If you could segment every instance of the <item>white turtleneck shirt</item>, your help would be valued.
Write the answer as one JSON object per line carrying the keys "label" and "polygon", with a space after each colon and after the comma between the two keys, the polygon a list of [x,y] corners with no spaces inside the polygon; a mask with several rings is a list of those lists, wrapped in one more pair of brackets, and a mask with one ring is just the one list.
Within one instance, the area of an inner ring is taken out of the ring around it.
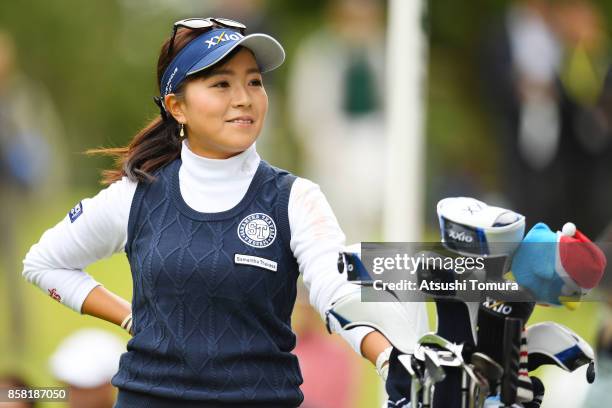
{"label": "white turtleneck shirt", "polygon": [[[91,290],[100,284],[84,270],[91,263],[123,251],[126,244],[129,214],[137,183],[125,177],[99,192],[96,196],[82,200],[64,219],[44,233],[39,242],[32,246],[24,260],[23,277],[65,305],[80,313],[82,305]],[[337,272],[337,258],[345,243],[345,237],[326,199],[318,185],[304,178],[297,178],[292,186],[289,199],[288,214],[291,234],[290,247],[297,261],[305,284],[309,291],[310,302],[323,317],[333,301],[346,294],[359,289]],[[261,160],[255,148],[255,144],[236,156],[222,160],[205,158],[192,152],[185,140],[181,152],[182,164],[179,171],[180,190],[184,200],[191,208],[199,212],[213,213],[228,210],[238,204],[246,193]],[[359,354],[362,339],[373,329],[358,327],[348,331],[336,330]]]}

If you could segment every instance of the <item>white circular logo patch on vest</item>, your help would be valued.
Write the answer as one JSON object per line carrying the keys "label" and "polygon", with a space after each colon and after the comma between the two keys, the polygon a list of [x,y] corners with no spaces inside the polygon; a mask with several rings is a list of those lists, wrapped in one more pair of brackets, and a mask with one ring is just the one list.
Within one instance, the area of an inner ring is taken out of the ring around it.
{"label": "white circular logo patch on vest", "polygon": [[239,224],[237,232],[240,239],[245,243],[250,246],[258,248],[263,248],[272,244],[276,237],[277,231],[276,226],[271,217],[263,213],[255,213],[247,216]]}

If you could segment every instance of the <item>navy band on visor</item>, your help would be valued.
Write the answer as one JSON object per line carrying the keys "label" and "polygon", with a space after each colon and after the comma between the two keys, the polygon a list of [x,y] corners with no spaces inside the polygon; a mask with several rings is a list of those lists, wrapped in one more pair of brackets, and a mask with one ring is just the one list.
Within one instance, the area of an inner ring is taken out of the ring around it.
{"label": "navy band on visor", "polygon": [[174,92],[190,73],[193,67],[199,63],[204,62],[209,66],[216,62],[224,55],[223,50],[228,48],[243,37],[239,32],[228,29],[215,29],[200,35],[187,44],[172,61],[165,71],[160,86],[162,100],[167,95]]}

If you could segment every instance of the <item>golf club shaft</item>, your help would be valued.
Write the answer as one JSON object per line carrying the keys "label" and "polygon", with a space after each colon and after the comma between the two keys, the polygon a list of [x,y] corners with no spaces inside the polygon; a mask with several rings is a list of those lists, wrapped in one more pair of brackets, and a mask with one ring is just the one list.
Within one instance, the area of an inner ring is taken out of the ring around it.
{"label": "golf club shaft", "polygon": [[465,370],[462,370],[461,389],[461,407],[464,408],[468,408],[469,398],[469,381],[468,376]]}

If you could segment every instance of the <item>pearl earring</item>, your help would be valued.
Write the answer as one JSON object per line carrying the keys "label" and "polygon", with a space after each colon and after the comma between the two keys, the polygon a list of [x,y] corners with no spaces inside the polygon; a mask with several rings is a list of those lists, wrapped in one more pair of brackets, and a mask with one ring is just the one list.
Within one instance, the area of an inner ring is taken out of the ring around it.
{"label": "pearl earring", "polygon": [[184,130],[184,124],[182,123],[180,123],[180,126],[179,135],[182,139],[185,135]]}

